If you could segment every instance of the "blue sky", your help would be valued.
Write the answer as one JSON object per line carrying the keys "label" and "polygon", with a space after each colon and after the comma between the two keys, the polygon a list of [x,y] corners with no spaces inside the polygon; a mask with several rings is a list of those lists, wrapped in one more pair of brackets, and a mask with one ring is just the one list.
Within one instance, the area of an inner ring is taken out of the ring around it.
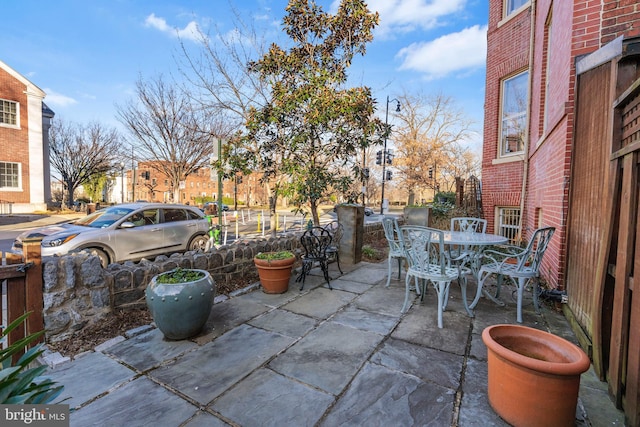
{"label": "blue sky", "polygon": [[[230,2],[242,13],[243,18],[264,29],[266,35],[281,36],[279,28],[287,0],[59,0],[48,2],[37,0],[3,2],[1,22],[4,36],[0,40],[0,59],[46,92],[45,102],[64,120],[83,123],[98,121],[110,126],[120,126],[115,117],[115,104],[122,105],[132,98],[137,77],[175,74],[180,37],[187,44],[196,42],[190,39],[196,26],[204,30],[214,25],[224,31],[233,31],[230,15]],[[405,92],[440,93],[452,97],[474,122],[477,133],[471,147],[479,151],[483,116],[486,44],[486,29],[488,6],[486,0],[368,0],[369,9],[380,12],[380,21],[365,57],[356,58],[350,71],[350,83],[371,87],[378,102],[380,116],[384,118],[386,97],[394,98]],[[318,0],[317,4],[329,11],[335,10],[338,0]]]}

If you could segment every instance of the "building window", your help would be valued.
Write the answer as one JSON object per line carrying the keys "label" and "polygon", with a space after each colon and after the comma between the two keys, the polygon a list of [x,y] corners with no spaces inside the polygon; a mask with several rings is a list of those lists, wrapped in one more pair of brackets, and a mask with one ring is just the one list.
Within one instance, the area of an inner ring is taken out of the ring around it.
{"label": "building window", "polygon": [[18,103],[12,101],[4,100],[0,100],[0,124],[14,126],[18,126]]}
{"label": "building window", "polygon": [[528,3],[529,3],[530,0],[505,0],[505,17],[509,16],[520,9],[523,6]]}
{"label": "building window", "polygon": [[502,84],[501,114],[500,153],[501,156],[508,156],[523,153],[526,140],[527,116],[528,94],[528,71],[524,72],[504,80]]}
{"label": "building window", "polygon": [[500,207],[496,210],[498,211],[497,226],[497,234],[505,237],[509,239],[510,243],[517,244],[520,239],[520,209],[512,207]]}
{"label": "building window", "polygon": [[19,163],[0,162],[0,188],[5,189],[16,189],[20,188],[20,167]]}

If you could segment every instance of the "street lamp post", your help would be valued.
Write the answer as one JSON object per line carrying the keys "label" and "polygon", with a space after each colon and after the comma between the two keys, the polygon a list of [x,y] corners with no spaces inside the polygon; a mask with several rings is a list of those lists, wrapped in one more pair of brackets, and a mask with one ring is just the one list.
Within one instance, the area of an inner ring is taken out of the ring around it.
{"label": "street lamp post", "polygon": [[120,163],[121,169],[121,203],[124,203],[124,169],[125,165],[124,162],[122,162]]}
{"label": "street lamp post", "polygon": [[397,103],[396,112],[400,112],[400,102],[395,98],[391,100],[389,98],[387,95],[386,103],[385,126],[385,134],[383,151],[382,156],[382,181],[381,202],[380,215],[384,214],[384,191],[386,176],[386,164],[390,156],[387,150],[387,135],[386,128],[388,128],[388,117],[389,105],[390,101],[394,101]]}

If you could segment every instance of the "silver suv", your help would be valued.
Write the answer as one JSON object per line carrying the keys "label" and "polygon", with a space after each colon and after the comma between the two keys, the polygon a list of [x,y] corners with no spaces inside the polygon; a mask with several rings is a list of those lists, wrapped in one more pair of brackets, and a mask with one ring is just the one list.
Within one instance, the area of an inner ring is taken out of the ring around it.
{"label": "silver suv", "polygon": [[76,221],[26,231],[17,237],[12,248],[12,252],[22,253],[23,240],[32,237],[42,237],[42,257],[60,255],[87,249],[94,251],[100,258],[103,268],[111,263],[144,258],[164,254],[204,248],[207,240],[208,223],[201,210],[191,206],[157,203],[130,203],[104,208]]}

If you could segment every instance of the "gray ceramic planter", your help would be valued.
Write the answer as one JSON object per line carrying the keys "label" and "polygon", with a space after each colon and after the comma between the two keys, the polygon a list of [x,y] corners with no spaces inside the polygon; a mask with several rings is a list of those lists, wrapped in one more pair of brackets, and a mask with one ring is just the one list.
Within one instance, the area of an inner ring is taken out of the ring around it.
{"label": "gray ceramic planter", "polygon": [[178,340],[189,338],[199,333],[209,317],[215,295],[215,284],[209,273],[204,270],[191,270],[203,273],[204,277],[198,280],[178,283],[158,283],[157,279],[160,275],[154,276],[145,291],[146,301],[157,326],[167,339]]}

